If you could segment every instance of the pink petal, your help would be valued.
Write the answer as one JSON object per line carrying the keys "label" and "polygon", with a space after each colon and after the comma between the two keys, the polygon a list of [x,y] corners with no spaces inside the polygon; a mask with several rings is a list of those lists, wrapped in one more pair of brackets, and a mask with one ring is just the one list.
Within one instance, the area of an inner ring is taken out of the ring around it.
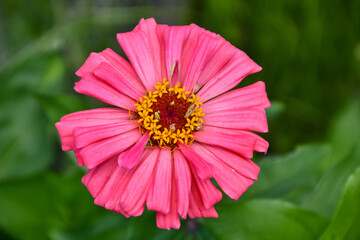
{"label": "pink petal", "polygon": [[186,144],[179,144],[179,147],[181,151],[190,163],[194,168],[198,176],[203,179],[211,178],[214,175],[212,166],[210,165],[204,160]]}
{"label": "pink petal", "polygon": [[81,148],[85,147],[90,144],[100,140],[118,135],[133,129],[138,128],[137,124],[133,121],[129,120],[122,120],[115,123],[92,126],[86,126],[76,127],[73,129],[73,133],[75,145],[75,148]]}
{"label": "pink petal", "polygon": [[77,162],[79,166],[83,166],[84,165],[84,161],[83,160],[79,154],[79,152],[78,151],[74,151],[74,154],[76,158]]}
{"label": "pink petal", "polygon": [[261,67],[251,60],[245,53],[240,50],[238,50],[232,59],[214,76],[208,81],[198,93],[197,96],[200,96],[200,101],[204,102],[221,94],[233,88],[240,83],[243,78],[250,74],[260,71]]}
{"label": "pink petal", "polygon": [[221,147],[214,146],[208,145],[203,145],[211,152],[232,169],[233,169],[238,173],[245,177],[256,181],[259,173],[260,169],[255,163],[250,160],[239,155],[229,150],[227,150]]}
{"label": "pink petal", "polygon": [[209,209],[204,206],[202,198],[196,183],[195,184],[195,180],[193,180],[191,189],[189,207],[188,214],[190,218],[199,218],[203,217],[210,218],[215,218],[219,217],[214,207],[212,205]]}
{"label": "pink petal", "polygon": [[172,162],[171,153],[170,149],[165,148],[161,149],[158,161],[157,167],[154,178],[154,181],[147,197],[147,209],[152,210],[165,214],[169,213],[170,207],[171,188],[172,178]]}
{"label": "pink petal", "polygon": [[91,53],[87,60],[83,65],[76,73],[77,76],[82,77],[87,73],[92,73],[94,69],[98,67],[102,63],[106,63],[110,65],[115,69],[122,74],[125,79],[132,83],[132,85],[138,89],[145,89],[141,81],[138,77],[135,71],[129,62],[110,49],[108,48],[103,51],[99,53]]}
{"label": "pink petal", "polygon": [[73,128],[80,126],[87,126],[102,125],[106,124],[115,123],[121,120],[129,119],[129,115],[128,111],[122,109],[114,108],[101,108],[97,109],[89,110],[77,112],[66,115],[61,118],[60,121],[55,124],[60,136],[62,144],[62,148],[65,152],[73,149]]}
{"label": "pink petal", "polygon": [[135,143],[141,136],[141,135],[138,129],[134,129],[117,136],[107,138],[90,144],[83,148],[78,149],[74,149],[74,151],[78,151],[78,153],[85,164],[86,168],[90,169],[95,167],[99,164],[108,159],[120,153]]}
{"label": "pink petal", "polygon": [[90,73],[99,65],[103,62],[107,62],[106,58],[101,55],[101,53],[98,53],[92,52],[87,59],[83,65],[77,70],[75,74],[80,77],[83,77],[85,74]]}
{"label": "pink petal", "polygon": [[260,81],[249,86],[238,89],[233,90],[215,98],[207,102],[203,106],[203,111],[206,113],[210,113],[225,110],[242,109],[252,107],[268,108],[271,105],[267,97],[265,89],[265,84]]}
{"label": "pink petal", "polygon": [[115,120],[120,119],[128,119],[130,118],[129,111],[127,110],[122,109],[118,108],[99,108],[95,109],[87,110],[71,113],[62,117],[59,121],[71,121],[87,119],[111,119]]}
{"label": "pink petal", "polygon": [[260,132],[268,132],[268,128],[266,116],[265,112],[263,108],[255,107],[251,107],[253,108],[220,110],[215,112],[207,113],[203,118],[205,125],[225,128],[236,129],[248,130]]}
{"label": "pink petal", "polygon": [[268,147],[269,147],[269,143],[261,137],[256,134],[252,132],[240,130],[236,130],[235,133],[236,134],[243,134],[247,135],[256,139],[255,147],[254,148],[255,151],[260,152],[267,153]]}
{"label": "pink petal", "polygon": [[105,208],[122,214],[127,217],[130,216],[124,211],[118,207],[118,202],[130,178],[134,171],[128,171],[118,166],[116,156],[99,165],[93,169],[89,170],[89,172],[83,177],[82,181],[94,198],[95,198],[94,203]]}
{"label": "pink petal", "polygon": [[[119,207],[118,203],[133,173],[132,169],[129,171],[118,166],[115,166],[112,175],[108,178],[107,178],[105,183],[98,195],[93,202],[97,205],[105,207],[106,209],[114,211],[122,214],[126,217],[131,216],[125,211]],[[116,157],[111,160],[115,160],[116,164]]]}
{"label": "pink petal", "polygon": [[161,79],[167,77],[166,67],[165,54],[165,45],[164,34],[165,30],[170,26],[166,25],[158,24],[157,27],[157,31],[158,39],[160,43],[161,48],[161,52],[159,56],[161,59]]}
{"label": "pink petal", "polygon": [[180,69],[180,73],[179,77],[180,81],[184,81],[182,80],[185,79],[190,62],[192,58],[194,52],[196,48],[199,34],[202,33],[206,32],[205,29],[201,28],[194,24],[188,25],[189,31],[186,41],[184,43],[183,50],[181,54],[181,59],[179,65],[181,66]]}
{"label": "pink petal", "polygon": [[192,57],[189,63],[185,77],[183,80],[183,85],[187,91],[192,91],[195,85],[197,80],[202,72],[208,58],[212,53],[217,45],[218,39],[214,37],[207,33],[201,33],[203,34],[199,34],[198,40]]}
{"label": "pink petal", "polygon": [[145,95],[146,92],[144,87],[138,90],[135,86],[134,87],[132,82],[127,79],[126,79],[124,75],[109,64],[105,62],[99,65],[93,72],[96,77],[101,79],[114,88],[120,92],[127,95],[136,100]]}
{"label": "pink petal", "polygon": [[200,87],[201,87],[207,82],[216,74],[222,69],[224,68],[238,50],[237,48],[236,48],[227,41],[224,39],[219,35],[215,36],[218,40],[218,42],[216,48],[213,52],[211,56],[210,55],[206,64],[197,81]]}
{"label": "pink petal", "polygon": [[165,55],[165,61],[167,73],[167,77],[173,81],[171,83],[173,87],[178,82],[178,78],[171,77],[171,72],[174,64],[177,63],[177,68],[174,70],[177,71],[183,67],[180,64],[181,56],[183,52],[183,48],[186,40],[189,33],[190,28],[187,26],[173,26],[165,28],[164,33]]}
{"label": "pink petal", "polygon": [[[127,170],[117,165],[116,167],[115,173],[119,173],[117,177],[114,173],[111,177],[115,176],[112,180],[110,177],[107,183],[101,192],[101,196],[99,195],[95,201],[96,204],[101,203],[105,203],[104,207],[110,210],[121,213],[126,217],[128,217],[131,215],[123,209],[119,202],[128,184],[136,169],[136,167],[130,170]],[[142,160],[146,158],[150,154],[151,150],[146,149],[143,153],[141,157]]]}
{"label": "pink petal", "polygon": [[186,159],[180,150],[176,149],[174,151],[174,161],[175,179],[177,188],[178,208],[178,212],[183,219],[185,219],[188,211],[189,205],[189,197],[191,185],[191,173]]}
{"label": "pink petal", "polygon": [[170,228],[177,229],[181,228],[180,227],[180,220],[177,211],[178,200],[176,194],[176,185],[174,181],[170,181],[172,182],[171,193],[170,208],[169,213],[165,214],[161,213],[162,212],[157,212],[156,219],[158,229],[159,228],[170,230]]}
{"label": "pink petal", "polygon": [[140,158],[144,149],[150,138],[148,132],[146,132],[138,141],[137,143],[133,145],[130,149],[121,153],[118,158],[118,162],[119,166],[120,166],[127,169],[132,169],[140,160]]}
{"label": "pink petal", "polygon": [[241,175],[228,165],[227,165],[221,160],[212,153],[206,148],[200,144],[194,143],[192,147],[198,154],[204,157],[208,163],[214,166],[215,172],[214,178],[219,185],[222,190],[231,198],[236,200],[252,185],[254,181],[248,178]]}
{"label": "pink petal", "polygon": [[257,139],[255,145],[254,150],[258,152],[262,152],[266,154],[269,147],[269,143],[265,140],[259,136],[251,132],[247,132],[247,134],[253,136]]}
{"label": "pink petal", "polygon": [[144,158],[142,162],[138,165],[127,186],[121,198],[119,203],[122,209],[132,216],[138,216],[142,214],[144,207],[146,198],[150,187],[153,183],[154,174],[159,155],[160,148],[155,148],[151,150],[149,155]]}
{"label": "pink petal", "polygon": [[237,136],[241,135],[245,135],[255,140],[255,143],[254,150],[258,152],[262,152],[266,153],[268,149],[269,145],[269,143],[265,140],[256,134],[252,132],[244,130],[233,129],[217,127],[209,126],[204,126],[202,130],[205,131],[217,132]]}
{"label": "pink petal", "polygon": [[86,73],[80,81],[75,83],[74,89],[79,93],[85,94],[96,98],[106,103],[126,109],[132,110],[136,109],[134,105],[136,101],[127,96],[89,73]]}
{"label": "pink petal", "polygon": [[253,158],[253,152],[256,141],[255,137],[248,136],[244,134],[242,135],[232,135],[221,132],[210,131],[203,127],[202,131],[194,133],[195,140],[201,143],[222,147],[231,151],[233,151],[247,158]]}
{"label": "pink petal", "polygon": [[157,38],[156,32],[154,33],[156,36],[150,35],[155,37],[149,39],[148,35],[142,30],[134,30],[134,31],[125,33],[121,33],[117,34],[117,39],[130,61],[135,70],[145,86],[149,91],[155,91],[154,84],[161,81],[161,66],[159,69],[159,61],[161,61],[159,54],[159,44],[152,45],[153,42],[157,42],[153,38]]}
{"label": "pink petal", "polygon": [[[111,162],[111,164],[113,168],[111,174],[103,175],[99,172],[97,173],[102,179],[98,182],[103,183],[103,184],[101,188],[95,198],[94,203],[97,205],[105,207],[108,203],[114,194],[122,185],[126,185],[125,181],[123,181],[124,176],[127,171],[127,170],[121,168],[115,165],[112,164],[117,162],[115,157],[104,162]],[[107,208],[107,209],[111,210],[115,210],[116,208],[113,204],[110,208],[109,204]],[[96,178],[92,181],[95,182]],[[97,168],[102,165],[99,165]]]}
{"label": "pink petal", "polygon": [[[140,30],[146,33],[147,37],[149,40],[150,45],[153,51],[154,62],[155,66],[154,64],[155,71],[158,71],[158,76],[160,76],[160,80],[158,80],[159,82],[162,78],[166,77],[165,71],[166,71],[165,67],[164,46],[164,30],[169,26],[165,25],[158,25],[154,19],[155,18],[151,18],[147,19],[141,19],[139,23],[134,30]],[[163,74],[162,72],[161,70],[163,70]]]}
{"label": "pink petal", "polygon": [[210,180],[211,179],[202,179],[196,174],[195,170],[191,165],[190,167],[194,181],[194,182],[197,186],[202,199],[202,203],[203,203],[205,208],[208,209],[215,205],[218,202],[222,199],[222,193],[214,186]]}
{"label": "pink petal", "polygon": [[87,187],[91,195],[95,198],[101,190],[108,178],[112,175],[116,168],[117,167],[116,162],[114,159],[108,159],[110,160],[106,161],[94,168],[89,170],[83,177],[82,179],[82,183]]}

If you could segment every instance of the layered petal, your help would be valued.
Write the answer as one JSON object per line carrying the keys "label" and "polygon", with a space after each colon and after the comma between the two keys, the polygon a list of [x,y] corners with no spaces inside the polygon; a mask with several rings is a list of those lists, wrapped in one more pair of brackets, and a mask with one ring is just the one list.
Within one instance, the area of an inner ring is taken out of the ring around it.
{"label": "layered petal", "polygon": [[[125,188],[132,173],[124,169],[114,165],[113,173],[109,175],[98,194],[94,199],[94,203],[97,205],[105,207],[105,208],[122,214],[127,217],[130,216],[124,211],[116,205],[121,196]],[[113,158],[107,161],[116,162],[116,158]]]}
{"label": "layered petal", "polygon": [[214,207],[212,205],[210,208],[206,208],[203,203],[201,195],[197,185],[194,180],[193,178],[189,201],[189,205],[188,216],[191,218],[199,218],[203,217],[212,218],[216,218],[219,216],[218,215]]}
{"label": "layered petal", "polygon": [[198,176],[203,179],[207,179],[213,177],[213,169],[211,165],[207,164],[207,162],[206,161],[202,159],[202,157],[192,150],[192,148],[185,144],[179,144],[179,147],[181,151],[187,159],[189,162],[194,168]]}
{"label": "layered petal", "polygon": [[240,109],[233,109],[214,111],[206,114],[203,118],[205,125],[225,128],[247,130],[261,132],[268,132],[268,128],[266,116],[265,112],[263,108],[255,107],[250,108]]}
{"label": "layered petal", "polygon": [[212,53],[216,47],[218,40],[215,36],[211,36],[209,33],[205,32],[199,34],[197,42],[191,59],[190,60],[189,65],[186,71],[186,74],[182,80],[183,81],[183,85],[188,91],[192,91],[195,86],[196,82],[200,75],[203,70],[208,58]]}
{"label": "layered petal", "polygon": [[154,66],[156,72],[157,70],[157,74],[160,78],[159,82],[162,78],[166,77],[165,61],[164,38],[164,30],[170,26],[164,25],[158,25],[153,17],[148,19],[141,19],[139,23],[135,28],[134,30],[139,30],[143,31],[146,35],[152,50],[153,50]]}
{"label": "layered petal", "polygon": [[190,168],[192,172],[193,180],[193,184],[196,184],[197,187],[202,200],[202,202],[205,208],[208,209],[212,207],[218,202],[222,199],[222,193],[214,186],[210,180],[211,179],[202,179],[196,174],[195,170],[191,165]]}
{"label": "layered petal", "polygon": [[96,52],[91,53],[89,57],[76,73],[77,76],[82,77],[88,73],[92,73],[100,64],[104,63],[108,64],[112,67],[117,70],[118,73],[126,79],[137,89],[144,90],[144,86],[130,63],[112,50],[108,48],[103,51],[99,53],[94,53]]}
{"label": "layered petal", "polygon": [[86,168],[90,169],[96,167],[97,165],[114,156],[117,155],[126,149],[134,144],[141,136],[141,135],[138,129],[134,129],[119,135],[114,136],[97,141],[90,144],[82,148],[78,148],[73,150],[80,156],[86,167]]}
{"label": "layered petal", "polygon": [[108,48],[103,51],[99,53],[92,52],[88,58],[75,74],[80,77],[83,77],[87,73],[93,73],[94,70],[99,67],[100,64],[104,63],[108,64],[115,69],[137,89],[145,89],[141,81],[137,75],[134,69],[129,62],[120,56],[109,48]]}
{"label": "layered petal", "polygon": [[[185,26],[169,26],[164,29],[164,36],[165,56],[165,60],[167,75],[168,79],[171,79],[172,86],[175,86],[178,81],[178,74],[181,69],[181,72],[183,67],[180,63],[181,58],[183,51],[184,45],[189,33],[189,27]],[[175,72],[175,77],[174,75]]]}
{"label": "layered petal", "polygon": [[183,51],[181,55],[179,77],[181,83],[185,78],[187,74],[187,70],[190,65],[190,62],[192,58],[197,45],[198,39],[199,34],[206,32],[204,29],[194,24],[192,24],[188,26],[189,30],[189,32],[187,36],[185,43],[184,41]]}
{"label": "layered petal", "polygon": [[119,43],[130,61],[137,74],[143,83],[147,90],[153,91],[155,83],[161,80],[162,72],[161,74],[162,62],[162,53],[161,47],[158,36],[156,22],[152,19],[144,20],[142,19],[137,27],[133,31],[125,33],[121,33],[117,34],[117,38]]}
{"label": "layered petal", "polygon": [[202,88],[197,94],[202,102],[206,102],[206,101],[219,95],[233,88],[239,84],[243,78],[250,74],[260,71],[262,68],[253,61],[242,51],[238,50],[226,65],[220,70],[212,78],[208,80]]}
{"label": "layered petal", "polygon": [[137,128],[137,124],[133,121],[127,120],[123,120],[116,123],[92,126],[81,126],[73,128],[73,133],[75,145],[74,144],[75,148],[82,148],[87,146],[92,143],[96,142],[100,140],[115,136]]}
{"label": "layered petal", "polygon": [[164,214],[168,214],[170,210],[171,191],[171,187],[173,179],[172,175],[173,169],[172,162],[171,153],[170,149],[165,148],[160,150],[157,166],[154,177],[154,181],[147,197],[147,207],[149,210],[153,210]]}
{"label": "layered petal", "polygon": [[174,167],[175,179],[177,190],[178,207],[177,211],[184,220],[186,218],[189,206],[189,198],[191,186],[191,174],[189,166],[185,157],[180,150],[176,149],[174,151]]}
{"label": "layered petal", "polygon": [[157,212],[156,219],[157,223],[157,227],[164,229],[170,230],[170,228],[177,229],[181,228],[180,227],[180,222],[179,215],[177,212],[177,208],[179,201],[177,198],[176,193],[176,188],[175,181],[171,181],[172,185],[171,189],[170,206],[169,212],[166,214],[159,212]]}
{"label": "layered petal", "polygon": [[[253,184],[254,180],[251,179],[242,175],[228,165],[223,161],[221,160],[215,155],[205,147],[199,144],[195,143],[191,146],[199,155],[203,156],[206,161],[214,167],[215,171],[214,178],[219,185],[222,190],[231,198],[236,200]],[[247,167],[249,166],[244,166]]]}
{"label": "layered petal", "polygon": [[130,179],[120,199],[119,203],[121,208],[131,216],[137,216],[141,215],[144,209],[145,202],[148,192],[150,188],[153,183],[154,176],[154,172],[155,172],[160,150],[159,148],[156,148],[149,150],[150,152],[142,161],[137,167]]}
{"label": "layered petal", "polygon": [[269,145],[269,143],[261,137],[254,133],[246,130],[232,129],[220,127],[208,126],[204,126],[202,130],[205,131],[209,131],[218,133],[222,134],[222,133],[230,135],[237,136],[245,135],[255,140],[254,150],[258,152],[261,152],[266,153],[268,149]]}
{"label": "layered petal", "polygon": [[117,70],[108,63],[104,62],[99,65],[93,72],[94,75],[98,78],[102,80],[120,92],[130,97],[135,100],[137,100],[145,94],[146,92],[144,87],[138,88],[135,87],[132,83],[132,82],[127,79]]}
{"label": "layered petal", "polygon": [[150,137],[148,132],[146,132],[137,142],[137,143],[133,145],[130,149],[125,151],[120,154],[118,158],[118,162],[119,166],[120,166],[127,169],[131,169],[138,163],[147,143],[148,143]]}
{"label": "layered petal", "polygon": [[237,49],[227,41],[224,39],[219,35],[215,36],[218,40],[216,48],[208,59],[205,66],[198,79],[197,82],[201,88],[206,82],[207,82],[216,74],[222,69],[225,67],[225,66],[231,59],[237,51],[239,49]]}
{"label": "layered petal", "polygon": [[108,107],[110,108],[99,108],[71,113],[62,117],[60,120],[61,122],[68,121],[72,121],[98,119],[98,120],[107,119],[117,120],[120,119],[128,119],[133,115],[129,115],[129,111],[123,109],[117,108],[112,108]]}
{"label": "layered petal", "polygon": [[105,82],[96,77],[91,73],[86,73],[80,81],[75,83],[74,90],[80,93],[94,97],[106,103],[126,109],[133,110],[137,107],[133,106],[136,102],[135,100],[120,92],[116,89]]}
{"label": "layered petal", "polygon": [[106,161],[94,168],[89,170],[82,178],[82,182],[88,189],[93,198],[96,198],[98,194],[101,190],[104,185],[113,173],[117,167],[117,162],[113,159],[108,159],[110,160]]}
{"label": "layered petal", "polygon": [[64,116],[55,125],[59,133],[61,140],[62,144],[62,148],[65,152],[73,149],[74,140],[73,137],[73,130],[75,127],[92,126],[108,124],[116,123],[125,119],[129,119],[129,115],[128,111],[122,109],[114,108],[100,108],[96,109],[88,110],[72,113]]}
{"label": "layered petal", "polygon": [[[130,179],[134,171],[135,170],[127,170],[118,166],[117,163],[117,158],[113,157],[92,169],[83,177],[82,181],[94,198],[95,198],[94,203],[105,208],[122,214],[127,217],[131,216],[121,208],[118,203]],[[149,153],[145,151],[144,155],[145,156]]]}
{"label": "layered petal", "polygon": [[253,107],[257,107],[265,109],[271,105],[268,99],[265,89],[265,84],[260,81],[251,85],[241,88],[233,90],[215,98],[207,102],[203,106],[203,111],[207,113],[207,114],[219,111],[228,110],[245,109]]}
{"label": "layered petal", "polygon": [[231,151],[233,151],[247,158],[253,158],[253,152],[256,142],[256,138],[244,134],[242,135],[233,135],[221,132],[217,132],[209,130],[209,129],[204,127],[202,131],[194,133],[195,138],[198,142],[211,145],[216,146],[222,147]]}
{"label": "layered petal", "polygon": [[205,147],[219,159],[222,161],[232,169],[243,176],[249,179],[256,181],[259,173],[260,169],[254,162],[247,158],[245,158],[229,150],[220,147],[204,144],[203,146]]}

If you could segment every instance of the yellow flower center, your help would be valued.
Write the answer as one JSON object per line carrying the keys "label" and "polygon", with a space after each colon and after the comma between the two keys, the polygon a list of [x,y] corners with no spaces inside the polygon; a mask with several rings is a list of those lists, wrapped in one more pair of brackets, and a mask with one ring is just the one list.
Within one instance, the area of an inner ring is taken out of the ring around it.
{"label": "yellow flower center", "polygon": [[162,82],[157,82],[155,85],[156,90],[154,92],[148,91],[146,96],[140,97],[139,101],[135,104],[138,117],[139,129],[144,133],[149,130],[150,139],[149,146],[154,147],[167,147],[173,149],[175,148],[178,142],[191,145],[194,140],[193,131],[200,130],[203,124],[203,119],[201,118],[205,115],[200,107],[203,103],[199,101],[200,97],[197,97],[189,91],[185,91],[185,87],[180,88],[180,83],[178,83],[173,87],[169,87],[170,83],[164,78]]}

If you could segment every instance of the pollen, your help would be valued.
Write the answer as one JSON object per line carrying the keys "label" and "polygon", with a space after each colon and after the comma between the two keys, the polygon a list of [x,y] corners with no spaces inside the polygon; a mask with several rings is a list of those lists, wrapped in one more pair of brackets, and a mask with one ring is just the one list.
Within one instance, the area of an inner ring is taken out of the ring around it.
{"label": "pollen", "polygon": [[201,99],[189,91],[185,91],[185,87],[180,87],[180,83],[178,83],[172,88],[165,77],[162,81],[155,84],[155,92],[147,91],[146,95],[139,98],[139,101],[135,104],[139,128],[143,134],[148,131],[150,138],[148,146],[175,149],[178,143],[183,143],[189,145],[191,145],[194,140],[193,132],[201,129],[203,124],[203,118],[204,114],[201,107],[203,103],[199,101]]}

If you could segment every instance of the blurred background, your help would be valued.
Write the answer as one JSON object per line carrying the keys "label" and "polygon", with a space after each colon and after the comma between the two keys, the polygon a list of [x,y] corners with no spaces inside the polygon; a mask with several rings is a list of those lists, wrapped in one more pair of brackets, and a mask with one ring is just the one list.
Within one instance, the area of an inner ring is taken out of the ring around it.
{"label": "blurred background", "polygon": [[[13,0],[0,0],[0,239],[258,239],[360,239],[360,137],[360,1],[311,0],[299,1],[273,0],[254,1],[244,0],[152,0],[104,0],[100,1],[40,0],[33,1]],[[219,34],[246,53],[263,68],[261,72],[247,77],[239,87],[261,80],[265,82],[272,107],[267,110],[270,132],[262,136],[271,144],[267,155],[256,155],[254,161],[261,166],[260,178],[237,202],[225,197],[216,205],[219,215],[219,219],[183,220],[181,229],[169,231],[156,229],[154,212],[145,211],[144,216],[128,219],[93,204],[93,199],[80,181],[86,170],[78,167],[72,152],[62,152],[54,124],[64,115],[76,111],[103,106],[100,101],[78,94],[73,90],[74,82],[79,80],[74,74],[91,52],[99,52],[108,47],[123,55],[116,39],[116,33],[131,31],[141,18],[154,17],[158,23],[173,25],[186,25],[193,23]]]}

